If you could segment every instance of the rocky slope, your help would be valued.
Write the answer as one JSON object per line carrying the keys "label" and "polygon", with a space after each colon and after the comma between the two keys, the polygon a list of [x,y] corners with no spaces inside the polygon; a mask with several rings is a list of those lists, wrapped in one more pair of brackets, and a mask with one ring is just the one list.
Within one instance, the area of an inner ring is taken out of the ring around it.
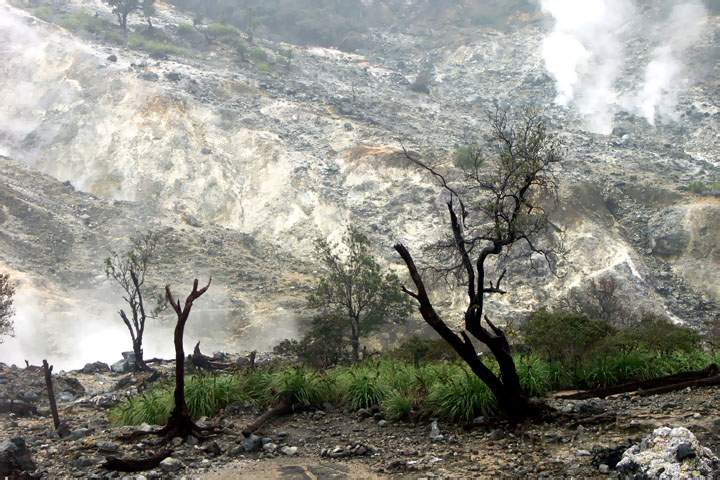
{"label": "rocky slope", "polygon": [[[540,50],[550,24],[539,14],[522,18],[508,31],[425,23],[374,31],[366,52],[350,53],[316,47],[298,47],[257,40],[271,61],[281,48],[293,50],[292,64],[240,60],[220,43],[161,58],[43,21],[34,3],[0,1],[0,102],[0,153],[14,160],[3,159],[0,180],[1,264],[24,280],[33,293],[27,304],[51,297],[61,312],[67,299],[98,298],[96,320],[112,316],[106,287],[98,288],[99,261],[108,249],[121,246],[129,233],[153,225],[172,230],[157,283],[169,280],[180,288],[196,275],[212,275],[220,281],[212,302],[221,324],[269,326],[261,336],[245,333],[239,347],[268,347],[276,338],[295,333],[302,291],[313,281],[312,239],[318,235],[336,238],[344,224],[354,222],[371,232],[381,254],[394,264],[391,243],[400,239],[416,251],[445,228],[440,191],[423,175],[405,163],[398,154],[401,142],[420,152],[443,159],[470,136],[483,134],[483,113],[495,102],[540,105],[567,142],[568,156],[562,167],[562,202],[554,220],[567,231],[568,271],[562,279],[514,267],[511,294],[493,303],[493,314],[510,320],[537,306],[551,304],[570,288],[585,285],[589,278],[610,273],[619,278],[628,303],[666,312],[675,318],[698,325],[718,314],[720,267],[720,197],[695,194],[685,189],[692,181],[713,182],[719,178],[720,105],[717,58],[720,17],[709,15],[704,32],[687,60],[694,71],[702,72],[678,98],[677,119],[652,126],[638,116],[618,111],[611,134],[594,134],[580,112],[554,104],[555,85],[545,70]],[[160,2],[155,27],[180,43],[179,25],[190,23],[191,16]],[[55,6],[65,12],[87,11],[113,21],[101,1],[73,0]],[[430,95],[413,92],[408,88],[417,73],[431,66]],[[641,62],[649,48],[636,38],[627,44]],[[38,316],[20,301],[22,318]],[[131,27],[141,29],[142,20],[131,16]],[[624,81],[632,84],[632,70]]]}

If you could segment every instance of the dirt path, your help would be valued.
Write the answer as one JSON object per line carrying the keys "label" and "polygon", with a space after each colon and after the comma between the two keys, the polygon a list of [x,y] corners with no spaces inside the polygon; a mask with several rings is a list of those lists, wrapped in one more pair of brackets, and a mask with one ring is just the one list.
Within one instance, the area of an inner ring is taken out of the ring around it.
{"label": "dirt path", "polygon": [[269,460],[259,461],[248,460],[231,463],[219,470],[199,477],[203,480],[315,480],[379,480],[389,478],[375,473],[365,464],[354,462],[322,462],[315,458],[278,458]]}

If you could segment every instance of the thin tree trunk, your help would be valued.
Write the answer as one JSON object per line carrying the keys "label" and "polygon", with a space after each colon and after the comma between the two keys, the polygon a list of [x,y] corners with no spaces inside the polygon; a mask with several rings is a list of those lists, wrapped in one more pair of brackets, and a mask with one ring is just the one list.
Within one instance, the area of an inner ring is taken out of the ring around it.
{"label": "thin tree trunk", "polygon": [[52,372],[53,366],[49,366],[47,360],[43,360],[43,364],[44,374],[50,407],[53,419],[54,426],[56,431],[60,428],[60,422],[56,402],[52,380]]}

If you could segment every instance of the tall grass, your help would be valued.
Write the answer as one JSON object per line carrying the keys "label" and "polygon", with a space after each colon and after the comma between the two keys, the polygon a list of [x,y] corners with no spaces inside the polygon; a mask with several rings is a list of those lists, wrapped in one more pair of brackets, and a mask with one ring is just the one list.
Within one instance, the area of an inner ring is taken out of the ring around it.
{"label": "tall grass", "polygon": [[[233,403],[265,408],[276,403],[280,398],[289,396],[297,407],[320,408],[326,403],[353,411],[363,408],[380,408],[389,419],[406,419],[416,417],[439,417],[458,422],[469,422],[478,415],[491,416],[499,413],[499,406],[487,386],[459,361],[437,361],[419,364],[394,358],[383,358],[319,372],[312,369],[282,366],[269,369],[258,369],[233,375],[196,375],[188,377],[186,384],[186,401],[193,417],[212,416]],[[604,387],[633,380],[644,380],[691,370],[698,370],[720,359],[702,351],[660,353],[641,350],[632,350],[588,358],[580,363],[549,362],[533,355],[518,355],[515,359],[522,388],[531,396],[542,396],[559,389]],[[164,424],[173,407],[172,384],[161,384],[145,394],[126,399],[109,413],[113,422],[134,425],[142,423]],[[485,359],[485,363],[493,372],[499,370],[493,359]]]}

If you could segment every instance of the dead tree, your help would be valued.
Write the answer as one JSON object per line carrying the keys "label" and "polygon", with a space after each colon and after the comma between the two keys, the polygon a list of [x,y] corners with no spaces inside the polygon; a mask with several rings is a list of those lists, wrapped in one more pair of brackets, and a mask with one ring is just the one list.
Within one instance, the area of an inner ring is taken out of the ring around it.
{"label": "dead tree", "polygon": [[123,309],[119,309],[119,315],[130,333],[135,359],[134,366],[136,371],[143,371],[148,369],[143,357],[143,340],[147,318],[155,317],[164,306],[162,302],[157,302],[157,306],[151,311],[147,311],[146,304],[147,290],[145,286],[146,276],[155,259],[160,234],[151,232],[133,238],[129,249],[125,252],[118,252],[112,251],[110,256],[105,259],[105,268],[106,276],[114,281],[122,289],[123,299],[128,306],[130,315]]}
{"label": "dead tree", "polygon": [[[422,317],[454,349],[470,368],[491,390],[505,414],[512,419],[520,420],[536,412],[521,386],[508,339],[502,329],[495,325],[484,312],[486,296],[506,294],[502,284],[507,269],[501,271],[494,282],[486,278],[491,261],[512,248],[524,247],[527,256],[540,255],[554,271],[557,248],[540,246],[537,242],[551,225],[546,210],[546,205],[557,198],[557,183],[551,167],[561,159],[562,147],[560,141],[546,130],[545,122],[535,113],[527,111],[516,120],[508,110],[497,109],[490,117],[493,143],[496,149],[492,159],[488,160],[478,147],[456,168],[450,168],[447,173],[441,173],[440,169],[420,160],[403,148],[406,158],[436,178],[448,196],[449,236],[432,246],[436,264],[423,271],[438,274],[446,279],[454,279],[466,289],[468,300],[464,315],[464,328],[459,332],[452,329],[438,314],[432,303],[421,272],[407,248],[399,243],[394,247],[405,263],[416,291],[403,287],[403,291],[416,300]],[[499,376],[481,361],[471,336],[489,349],[499,366]]]}
{"label": "dead tree", "polygon": [[44,374],[48,396],[51,411],[55,430],[59,430],[60,426],[60,422],[54,391],[52,380],[52,374],[53,366],[49,366],[47,360],[43,360],[43,366]]}
{"label": "dead tree", "polygon": [[211,278],[205,287],[198,289],[198,280],[195,278],[192,290],[186,299],[184,305],[180,305],[180,300],[173,297],[169,285],[165,288],[167,300],[177,314],[177,323],[174,331],[175,361],[175,382],[174,399],[175,405],[167,424],[158,434],[162,435],[169,439],[175,437],[186,438],[191,435],[200,438],[204,436],[205,430],[194,423],[186,403],[184,390],[185,380],[185,357],[183,345],[184,330],[190,314],[193,303],[207,291],[211,282]]}

